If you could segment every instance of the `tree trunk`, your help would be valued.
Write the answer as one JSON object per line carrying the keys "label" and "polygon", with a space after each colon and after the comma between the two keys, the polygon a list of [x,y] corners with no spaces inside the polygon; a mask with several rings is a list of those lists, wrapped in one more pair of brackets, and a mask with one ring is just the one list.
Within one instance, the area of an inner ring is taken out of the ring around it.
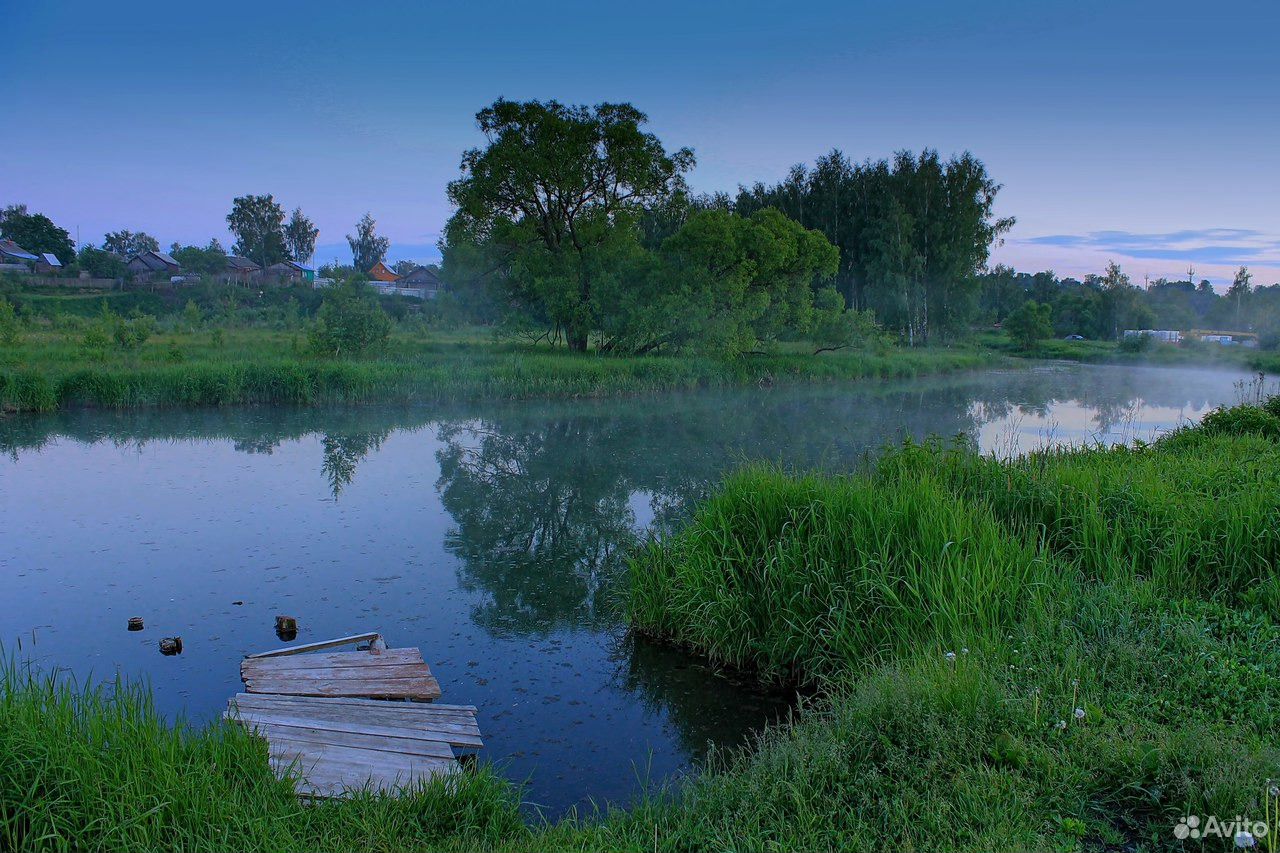
{"label": "tree trunk", "polygon": [[588,348],[588,332],[584,329],[580,329],[576,327],[570,327],[567,332],[566,337],[570,351],[579,352],[586,352]]}

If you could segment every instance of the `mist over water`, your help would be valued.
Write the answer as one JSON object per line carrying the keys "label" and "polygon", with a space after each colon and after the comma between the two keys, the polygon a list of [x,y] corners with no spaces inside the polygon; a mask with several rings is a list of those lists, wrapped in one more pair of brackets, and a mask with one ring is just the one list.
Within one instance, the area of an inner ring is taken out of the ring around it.
{"label": "mist over water", "polygon": [[[1150,440],[1248,392],[1248,373],[1157,368],[1052,365],[891,383],[785,387],[605,399],[323,409],[254,408],[167,412],[82,412],[0,419],[0,564],[9,606],[0,609],[0,637],[6,648],[84,679],[146,678],[165,714],[211,720],[239,688],[238,663],[243,654],[275,647],[274,614],[297,616],[301,642],[378,629],[395,645],[418,645],[439,679],[447,702],[478,705],[489,758],[553,814],[589,799],[627,801],[645,780],[655,784],[690,769],[710,744],[737,744],[788,708],[787,697],[760,694],[686,655],[629,639],[616,602],[627,546],[678,524],[729,468],[760,458],[791,468],[851,471],[890,441],[968,435],[987,453],[1023,453],[1050,444]],[[182,655],[160,656],[160,636],[183,636]],[[146,631],[127,632],[128,617],[144,616]]]}

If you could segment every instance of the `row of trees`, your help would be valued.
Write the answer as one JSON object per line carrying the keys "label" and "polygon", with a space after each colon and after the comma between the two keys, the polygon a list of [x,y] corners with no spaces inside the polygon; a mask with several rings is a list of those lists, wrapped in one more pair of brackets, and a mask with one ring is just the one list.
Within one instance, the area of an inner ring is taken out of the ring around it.
{"label": "row of trees", "polygon": [[733,208],[743,214],[770,207],[825,235],[841,252],[836,285],[852,307],[872,310],[879,321],[911,344],[966,334],[975,312],[979,288],[975,277],[986,265],[990,250],[1014,224],[1013,218],[996,219],[992,210],[1000,186],[990,178],[982,162],[968,153],[943,161],[936,151],[926,149],[919,156],[903,151],[891,159],[853,163],[837,149],[818,159],[811,169],[797,164],[785,179],[772,187],[760,183],[739,192]]}
{"label": "row of trees", "polygon": [[1057,277],[1052,270],[1029,275],[1000,264],[980,277],[979,320],[982,324],[1007,323],[1029,301],[1048,308],[1051,316],[1051,334],[1062,336],[1076,334],[1090,339],[1115,340],[1127,329],[1208,329],[1258,332],[1262,346],[1272,348],[1280,344],[1280,285],[1253,286],[1253,277],[1247,267],[1239,267],[1226,294],[1217,293],[1206,278],[1195,281],[1195,269],[1189,269],[1185,280],[1173,281],[1162,278],[1137,286],[1118,264],[1112,262],[1102,274],[1086,275],[1083,280]]}
{"label": "row of trees", "polygon": [[[106,233],[100,247],[88,243],[78,251],[68,232],[54,224],[46,215],[29,213],[26,205],[14,204],[0,209],[0,239],[11,240],[31,252],[55,254],[64,265],[76,264],[94,277],[119,278],[127,275],[126,262],[131,256],[161,249],[159,240],[144,231],[121,230]],[[287,218],[284,208],[271,194],[236,196],[226,220],[235,240],[230,253],[253,260],[264,268],[283,261],[310,262],[314,255],[319,229],[298,207]],[[375,219],[368,212],[356,223],[356,234],[346,236],[354,258],[353,270],[363,273],[386,257],[391,241],[377,233]],[[213,275],[224,271],[228,252],[215,236],[204,246],[172,244],[168,252],[185,270]]]}
{"label": "row of trees", "polygon": [[836,150],[809,168],[798,166],[777,186],[758,185],[730,196],[690,197],[683,177],[695,162],[689,149],[667,150],[656,136],[643,130],[646,116],[627,103],[589,107],[499,100],[476,116],[488,145],[464,153],[461,177],[448,186],[456,210],[442,240],[445,277],[470,304],[489,305],[508,320],[582,351],[593,338],[602,349],[643,352],[659,348],[746,352],[785,338],[814,338],[822,349],[854,343],[874,318],[912,344],[966,331],[978,307],[978,272],[985,268],[990,248],[1014,222],[992,215],[998,186],[971,154],[943,161],[935,151],[854,165]]}

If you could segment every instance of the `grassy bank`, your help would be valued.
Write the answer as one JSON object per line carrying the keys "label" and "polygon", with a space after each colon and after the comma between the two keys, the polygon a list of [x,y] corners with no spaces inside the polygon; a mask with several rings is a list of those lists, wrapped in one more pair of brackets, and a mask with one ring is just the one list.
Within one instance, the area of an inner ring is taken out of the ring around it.
{"label": "grassy bank", "polygon": [[[753,753],[730,757],[668,793],[617,811],[543,825],[522,822],[517,794],[488,769],[400,800],[366,797],[303,809],[270,774],[262,745],[231,725],[192,730],[161,724],[142,690],[87,691],[7,669],[0,698],[0,849],[252,849],[953,850],[1180,850],[1173,828],[1183,814],[1276,823],[1280,717],[1280,401],[1213,414],[1201,425],[1137,448],[1042,453],[1008,463],[979,457],[966,447],[906,445],[857,477],[798,476],[755,467],[730,477],[681,532],[634,555],[629,603],[637,629],[774,680],[809,682],[818,697],[789,725],[769,732]],[[1209,849],[1230,849],[1231,836],[1202,840]]]}
{"label": "grassy bank", "polygon": [[1148,348],[1138,351],[1125,351],[1115,341],[1045,339],[1029,350],[1021,349],[1003,333],[986,332],[975,335],[975,345],[1012,357],[1074,361],[1085,363],[1118,364],[1143,364],[1157,366],[1191,366],[1237,368],[1270,373],[1280,372],[1280,353],[1240,347],[1225,347],[1215,344],[1186,344],[1175,346],[1153,343]]}
{"label": "grassy bank", "polygon": [[383,353],[360,359],[325,359],[306,354],[306,338],[296,333],[248,329],[211,333],[172,333],[153,336],[135,351],[124,352],[113,346],[89,350],[75,340],[52,332],[26,334],[15,346],[0,347],[0,410],[47,411],[79,406],[114,408],[211,406],[262,403],[301,405],[360,402],[395,402],[442,399],[591,396],[779,382],[896,378],[977,368],[999,357],[973,350],[897,350],[814,354],[790,352],[728,360],[688,356],[621,357],[492,342],[477,335],[434,333],[430,337],[397,333]]}

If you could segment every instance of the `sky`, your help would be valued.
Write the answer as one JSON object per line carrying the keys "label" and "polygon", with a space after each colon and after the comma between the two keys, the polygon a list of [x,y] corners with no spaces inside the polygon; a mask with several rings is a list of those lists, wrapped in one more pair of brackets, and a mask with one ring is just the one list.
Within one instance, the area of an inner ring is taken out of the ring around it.
{"label": "sky", "polygon": [[1280,281],[1280,2],[1062,2],[987,0],[900,3],[612,2],[472,3],[225,0],[217,4],[0,0],[6,35],[0,57],[0,204],[25,203],[90,243],[119,228],[149,232],[163,243],[231,242],[224,220],[235,195],[270,193],[289,210],[300,206],[320,227],[317,262],[350,258],[344,237],[367,210],[392,242],[389,259],[436,260],[436,241],[451,211],[444,191],[466,149],[483,143],[473,115],[495,99],[554,99],[568,103],[632,102],[668,147],[690,146],[699,160],[689,183],[708,193],[783,177],[790,166],[837,148],[856,161],[929,146],[946,155],[972,151],[1002,185],[996,213],[1018,219],[991,262],[1079,277],[1116,260],[1134,279],[1205,277],[1224,288],[1237,265],[1249,265],[1256,284]]}

